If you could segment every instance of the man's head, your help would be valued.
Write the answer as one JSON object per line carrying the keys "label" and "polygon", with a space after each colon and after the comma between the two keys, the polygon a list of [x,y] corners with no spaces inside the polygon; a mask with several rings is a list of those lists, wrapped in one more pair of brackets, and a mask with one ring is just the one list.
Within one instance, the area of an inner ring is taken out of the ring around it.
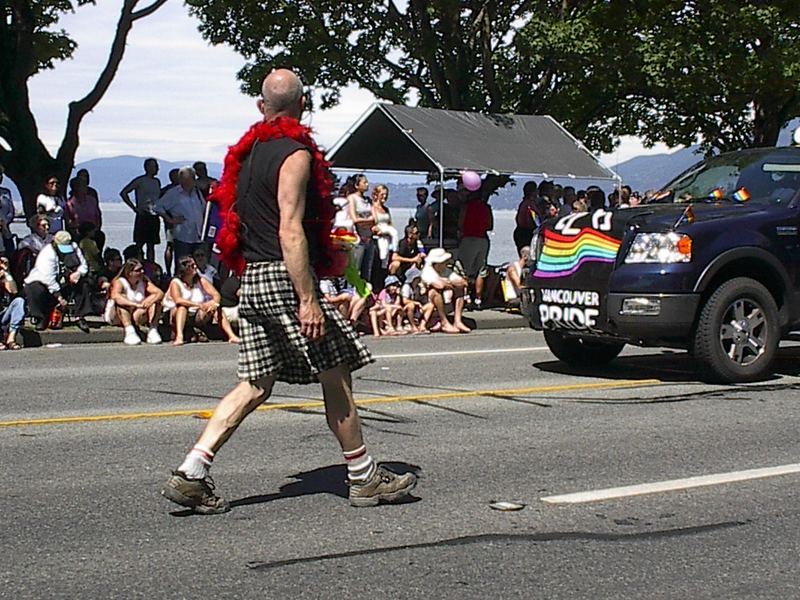
{"label": "man's head", "polygon": [[135,258],[139,260],[143,260],[142,251],[140,247],[135,244],[129,244],[123,251],[123,257],[126,261],[132,258]]}
{"label": "man's head", "polygon": [[526,182],[523,187],[523,194],[524,198],[536,198],[538,195],[538,187],[535,181],[531,180]]}
{"label": "man's head", "polygon": [[81,180],[88,186],[90,183],[90,176],[88,170],[84,168],[77,170],[75,177]]}
{"label": "man's head", "polygon": [[192,255],[199,269],[204,269],[207,263],[208,257],[206,250],[201,248],[198,248],[193,251]]}
{"label": "man's head", "polygon": [[264,78],[261,89],[261,97],[257,102],[258,109],[264,115],[264,119],[268,121],[280,116],[288,116],[299,120],[305,106],[305,100],[303,96],[303,86],[299,77],[289,69],[275,69]]}
{"label": "man's head", "polygon": [[179,181],[178,177],[179,173],[179,169],[178,168],[174,168],[169,171],[169,172],[168,176],[171,184],[176,185],[178,185]]}
{"label": "man's head", "polygon": [[178,181],[183,190],[187,192],[191,192],[195,184],[195,170],[191,167],[183,167],[179,169],[178,176]]}
{"label": "man's head", "polygon": [[114,248],[106,248],[103,254],[103,260],[106,266],[107,271],[112,274],[116,274],[121,269],[123,261],[122,262],[122,257],[118,249]]}
{"label": "man's head", "polygon": [[145,174],[149,176],[154,176],[158,173],[159,167],[157,160],[154,158],[148,158],[144,161],[144,165]]}
{"label": "man's head", "polygon": [[631,197],[632,193],[632,188],[628,185],[623,185],[621,188],[621,202],[628,203]]}
{"label": "man's head", "polygon": [[49,232],[50,224],[49,219],[45,215],[41,215],[37,214],[32,217],[29,222],[29,227],[31,231],[43,238],[46,237]]}
{"label": "man's head", "polygon": [[416,190],[416,196],[417,200],[420,204],[424,204],[427,200],[429,193],[427,188],[423,187],[418,187]]}
{"label": "man's head", "polygon": [[419,232],[418,227],[415,223],[411,223],[405,227],[405,237],[408,241],[412,242],[418,240]]}
{"label": "man's head", "polygon": [[45,194],[50,195],[56,195],[59,190],[59,180],[55,175],[51,175],[45,179],[44,188]]}
{"label": "man's head", "polygon": [[197,161],[191,166],[195,171],[198,178],[204,178],[208,177],[207,167],[206,163],[201,161]]}
{"label": "man's head", "polygon": [[571,206],[574,201],[575,201],[577,197],[575,189],[573,186],[565,186],[563,189],[563,201],[565,205]]}

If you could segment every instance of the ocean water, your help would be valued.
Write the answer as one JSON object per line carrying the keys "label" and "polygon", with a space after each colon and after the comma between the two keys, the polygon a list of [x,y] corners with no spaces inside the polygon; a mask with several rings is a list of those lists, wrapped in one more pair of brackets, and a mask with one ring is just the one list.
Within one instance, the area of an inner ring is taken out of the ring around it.
{"label": "ocean water", "polygon": [[[130,208],[121,203],[101,203],[101,208],[103,215],[103,229],[107,238],[106,247],[117,247],[120,251],[132,242],[132,234],[134,214]],[[514,226],[515,211],[507,210],[495,210],[494,215],[494,231],[490,233],[490,245],[489,264],[498,265],[517,259],[516,249],[512,237]],[[410,208],[392,208],[393,222],[402,237],[404,228],[414,211]],[[18,235],[22,236],[28,233],[27,228],[21,223],[16,223],[11,227]],[[163,260],[164,243],[156,248],[156,261],[162,264]],[[161,234],[163,243],[163,228]]]}

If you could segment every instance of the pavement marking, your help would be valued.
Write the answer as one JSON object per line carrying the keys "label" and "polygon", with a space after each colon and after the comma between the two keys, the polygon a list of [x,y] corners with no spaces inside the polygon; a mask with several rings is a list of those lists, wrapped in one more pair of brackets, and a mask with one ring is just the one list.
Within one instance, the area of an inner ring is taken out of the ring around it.
{"label": "pavement marking", "polygon": [[596,502],[612,499],[690,489],[785,475],[800,473],[800,463],[786,465],[716,474],[697,476],[686,478],[611,488],[543,497],[539,499],[550,504],[574,504]]}
{"label": "pavement marking", "polygon": [[[356,400],[357,405],[385,404],[422,401],[440,401],[481,397],[502,397],[564,391],[615,389],[643,387],[661,385],[663,381],[656,379],[624,380],[607,382],[576,384],[568,384],[492,390],[466,390],[453,392],[399,396],[371,397]],[[63,417],[0,421],[0,428],[42,425],[135,420],[190,416],[210,419],[214,408],[201,408],[180,410]],[[323,401],[299,402],[267,404],[257,407],[257,411],[309,409],[325,407]]]}
{"label": "pavement marking", "polygon": [[400,353],[394,354],[374,355],[375,359],[415,358],[469,355],[494,354],[540,351],[549,350],[547,346],[529,347],[496,349],[488,349],[438,352],[410,353]]}

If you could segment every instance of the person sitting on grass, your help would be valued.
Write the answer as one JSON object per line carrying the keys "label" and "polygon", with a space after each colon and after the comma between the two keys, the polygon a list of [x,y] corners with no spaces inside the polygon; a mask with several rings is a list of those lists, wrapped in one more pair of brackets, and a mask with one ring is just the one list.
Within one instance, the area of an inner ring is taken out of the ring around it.
{"label": "person sitting on grass", "polygon": [[123,327],[125,333],[123,341],[126,345],[139,345],[142,341],[136,327],[146,326],[148,330],[146,340],[148,344],[159,344],[163,341],[157,329],[160,318],[164,293],[146,277],[142,263],[137,259],[129,259],[123,266],[119,274],[113,279],[104,315],[105,322]]}
{"label": "person sitting on grass", "polygon": [[9,259],[3,255],[0,259],[0,336],[0,350],[17,350],[22,347],[16,342],[16,336],[22,325],[25,317],[25,300],[18,295],[18,287],[9,270]]}
{"label": "person sitting on grass", "polygon": [[204,332],[197,330],[196,325],[210,324],[216,314],[219,324],[230,343],[239,343],[240,340],[233,331],[229,322],[220,309],[221,303],[221,296],[211,282],[199,275],[195,261],[190,255],[178,258],[175,276],[172,280],[163,301],[164,308],[172,312],[172,325],[174,333],[173,345],[180,346],[185,344],[187,331],[191,333],[190,341],[205,342],[209,340]]}
{"label": "person sitting on grass", "polygon": [[376,338],[385,335],[393,336],[406,334],[402,326],[403,314],[402,299],[400,293],[400,281],[396,276],[390,275],[385,278],[384,289],[378,294],[375,304],[368,310],[373,334]]}
{"label": "person sitting on grass", "polygon": [[[434,306],[440,320],[440,330],[445,333],[453,334],[458,333],[468,333],[472,330],[463,323],[464,296],[467,289],[467,280],[454,272],[447,264],[453,256],[443,248],[434,248],[428,254],[421,278],[427,288],[429,300]],[[449,319],[446,312],[446,305],[450,300],[453,305],[453,324]]]}

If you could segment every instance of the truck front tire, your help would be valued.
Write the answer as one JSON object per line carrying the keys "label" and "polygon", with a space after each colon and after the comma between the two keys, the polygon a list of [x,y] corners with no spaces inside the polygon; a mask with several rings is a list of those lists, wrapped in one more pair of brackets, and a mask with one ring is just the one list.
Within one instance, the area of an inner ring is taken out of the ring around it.
{"label": "truck front tire", "polygon": [[749,278],[739,277],[723,283],[709,297],[701,309],[693,344],[693,353],[701,372],[711,381],[740,383],[762,379],[769,374],[778,346],[780,334],[778,311],[775,300],[767,289],[759,282]]}
{"label": "truck front tire", "polygon": [[606,364],[618,356],[625,344],[621,342],[605,342],[573,336],[568,336],[556,330],[544,330],[545,341],[553,354],[562,361],[570,365],[584,367],[596,366]]}

